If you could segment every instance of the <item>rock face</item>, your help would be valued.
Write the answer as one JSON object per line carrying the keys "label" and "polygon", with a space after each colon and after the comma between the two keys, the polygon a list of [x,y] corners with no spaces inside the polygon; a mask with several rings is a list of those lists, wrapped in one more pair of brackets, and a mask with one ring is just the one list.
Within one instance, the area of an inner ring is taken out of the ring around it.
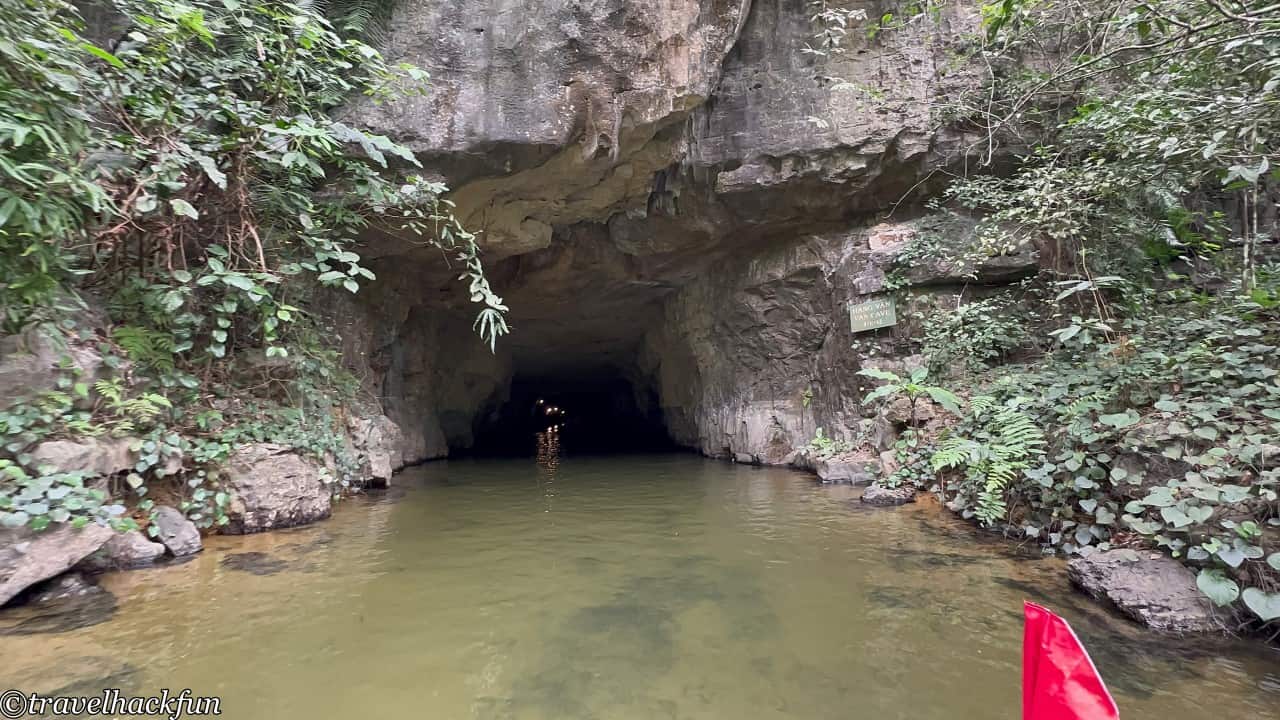
{"label": "rock face", "polygon": [[[463,312],[446,308],[429,309],[405,300],[422,295],[422,274],[399,271],[378,265],[379,281],[370,285],[371,291],[356,304],[341,295],[332,296],[328,314],[342,342],[345,361],[357,376],[363,378],[370,395],[381,398],[381,411],[399,429],[388,461],[394,469],[414,462],[447,456],[450,448],[468,448],[473,442],[474,421],[490,398],[502,398],[512,375],[510,357],[505,349],[494,355],[473,333],[470,320]],[[359,427],[351,427],[357,445],[362,434]],[[375,408],[360,415],[363,419],[375,415]],[[371,467],[376,455],[369,451]]]}
{"label": "rock face", "polygon": [[[934,64],[956,51],[962,32],[976,26],[976,7],[948,6],[938,18],[872,42],[853,37],[848,53],[820,59],[799,51],[815,34],[804,0],[536,0],[522,4],[519,12],[500,12],[487,2],[419,0],[396,7],[385,50],[391,60],[412,62],[431,73],[434,92],[386,105],[361,104],[349,112],[373,129],[403,140],[453,185],[461,220],[484,230],[491,259],[552,247],[560,230],[581,223],[608,223],[617,214],[625,250],[640,251],[628,239],[647,245],[688,242],[690,232],[664,241],[624,232],[653,214],[680,222],[682,201],[694,200],[699,185],[714,193],[721,208],[695,208],[683,225],[714,220],[697,213],[743,212],[750,222],[779,216],[780,205],[848,211],[847,199],[858,196],[864,209],[876,209],[906,191],[929,166],[950,163],[961,151],[961,133],[936,130],[932,103],[946,89],[974,84],[976,76],[962,63],[938,73]],[[817,82],[819,76],[845,80],[835,92]]]}
{"label": "rock face", "polygon": [[98,550],[83,560],[78,566],[82,570],[93,572],[141,567],[151,564],[163,557],[166,550],[165,545],[149,540],[140,531],[134,530],[115,534]]}
{"label": "rock face", "polygon": [[97,550],[113,536],[113,530],[93,523],[79,529],[60,524],[40,532],[24,529],[0,531],[0,605],[6,603],[27,587],[65,572],[90,554]]}
{"label": "rock face", "polygon": [[154,521],[159,531],[157,537],[167,550],[175,557],[183,557],[200,552],[203,548],[198,528],[182,513],[173,507],[161,506],[156,511]]}
{"label": "rock face", "polygon": [[227,511],[229,522],[222,531],[233,534],[246,534],[309,523],[330,516],[331,491],[323,479],[324,470],[318,463],[302,457],[285,446],[264,443],[243,446],[229,458],[224,469],[224,488],[232,494]]}
{"label": "rock face", "polygon": [[507,13],[488,3],[427,0],[399,5],[394,14],[386,50],[391,59],[413,62],[432,74],[435,93],[385,106],[361,105],[352,112],[376,130],[403,140],[450,177],[462,219],[484,224],[492,258],[517,254],[551,246],[555,229],[581,221],[606,221],[612,209],[628,201],[644,201],[652,174],[670,164],[684,144],[682,123],[712,95],[720,78],[722,63],[739,38],[750,4],[747,0],[682,1],[536,0]]}
{"label": "rock face", "polygon": [[1200,632],[1219,629],[1220,625],[1215,619],[1208,601],[1197,588],[1194,575],[1187,567],[1168,557],[1120,549],[1073,558],[1067,567],[1071,581],[1095,599],[1108,600],[1127,616],[1155,630],[1178,632]]}
{"label": "rock face", "polygon": [[[459,220],[478,232],[491,282],[510,307],[512,332],[492,354],[470,332],[471,308],[435,252],[414,239],[374,230],[361,253],[380,278],[356,298],[336,297],[330,310],[349,364],[400,430],[399,459],[408,463],[472,446],[477,429],[510,398],[513,379],[568,379],[614,374],[631,382],[642,405],[660,407],[676,441],[714,455],[776,465],[811,437],[820,422],[832,436],[849,435],[858,410],[838,398],[857,387],[857,360],[849,358],[846,301],[885,289],[892,260],[921,233],[918,202],[936,190],[931,172],[964,163],[969,141],[963,130],[938,123],[937,111],[947,94],[979,83],[961,39],[977,27],[976,5],[959,4],[873,40],[851,31],[847,52],[820,58],[799,51],[815,34],[805,0],[534,0],[509,13],[474,0],[397,3],[384,50],[390,60],[411,62],[432,73],[433,92],[383,105],[357,104],[345,112],[374,129],[404,142],[450,186]],[[1015,255],[975,261],[972,267],[912,267],[906,281],[942,292],[975,282],[999,282],[1035,269],[1034,257]],[[873,216],[901,201],[897,219],[883,224]],[[811,407],[798,401],[806,388],[816,395]],[[879,6],[852,2],[876,17]]]}
{"label": "rock face", "polygon": [[5,406],[20,399],[54,388],[65,368],[78,370],[81,382],[92,382],[101,366],[102,360],[95,350],[76,342],[70,342],[45,328],[33,327],[17,335],[0,337],[0,402]]}
{"label": "rock face", "polygon": [[[884,277],[907,242],[935,219],[898,223],[894,232],[904,240],[888,247],[874,242],[886,231],[882,225],[805,238],[802,244],[781,245],[721,265],[718,270],[689,284],[667,301],[663,320],[646,335],[642,365],[654,381],[671,432],[678,441],[715,457],[744,451],[760,455],[767,462],[777,462],[809,441],[820,426],[830,438],[861,439],[872,446],[885,448],[892,438],[874,429],[863,432],[865,412],[859,401],[874,385],[856,372],[865,366],[903,371],[913,329],[909,324],[853,335],[847,313],[847,305],[864,301],[880,287],[867,292],[866,276]],[[914,290],[913,306],[897,308],[899,316],[955,302],[966,291],[941,282]],[[972,223],[948,217],[943,225],[958,233],[972,232]],[[932,410],[923,402],[917,421],[930,419]],[[1028,253],[1021,261],[1025,269],[1034,269],[1035,257]],[[859,351],[849,350],[856,340]]]}

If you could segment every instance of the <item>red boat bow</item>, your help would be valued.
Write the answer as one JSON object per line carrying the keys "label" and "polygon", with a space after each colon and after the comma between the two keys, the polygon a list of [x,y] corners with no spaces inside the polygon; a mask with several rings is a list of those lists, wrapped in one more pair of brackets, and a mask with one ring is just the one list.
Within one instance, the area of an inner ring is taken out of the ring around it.
{"label": "red boat bow", "polygon": [[1023,720],[1118,720],[1119,714],[1115,703],[1087,652],[1066,621],[1052,612],[1034,603],[1024,602],[1025,620],[1023,650]]}

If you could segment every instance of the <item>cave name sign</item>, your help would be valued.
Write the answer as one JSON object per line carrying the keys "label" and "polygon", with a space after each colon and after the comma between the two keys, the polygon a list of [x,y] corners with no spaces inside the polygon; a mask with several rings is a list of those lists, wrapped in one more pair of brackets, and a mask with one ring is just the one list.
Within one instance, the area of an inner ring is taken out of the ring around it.
{"label": "cave name sign", "polygon": [[852,332],[856,334],[880,328],[893,326],[897,323],[895,300],[891,297],[881,297],[858,303],[850,302],[848,306]]}

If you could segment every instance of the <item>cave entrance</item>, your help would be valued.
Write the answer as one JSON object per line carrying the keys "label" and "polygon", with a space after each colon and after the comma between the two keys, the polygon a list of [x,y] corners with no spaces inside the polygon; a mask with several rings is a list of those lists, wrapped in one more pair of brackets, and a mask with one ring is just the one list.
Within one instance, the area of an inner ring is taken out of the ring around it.
{"label": "cave entrance", "polygon": [[657,399],[643,383],[632,382],[621,371],[602,367],[591,372],[577,372],[573,378],[551,375],[517,375],[513,377],[507,399],[491,411],[478,427],[473,455],[533,455],[553,444],[561,454],[589,454],[669,451],[676,449],[666,430]]}
{"label": "cave entrance", "polygon": [[[393,331],[373,330],[375,337],[391,339],[369,360],[371,375],[382,369],[385,380],[378,389],[390,416],[406,435],[407,456],[424,459],[463,455],[537,455],[539,434],[554,436],[561,451],[570,454],[679,450],[670,437],[690,438],[682,404],[674,413],[666,395],[674,373],[663,361],[666,302],[677,284],[651,278],[666,275],[665,266],[651,266],[609,244],[604,226],[588,225],[569,230],[553,246],[503,259],[490,267],[489,274],[505,294],[510,331],[492,349],[477,337],[471,325],[475,310],[468,303],[454,308],[448,299],[457,296],[453,275],[424,275],[421,263],[390,255],[376,268],[384,294],[369,307],[371,318],[393,318],[398,324]],[[434,289],[423,302],[403,309],[404,297],[424,297],[424,286]]]}

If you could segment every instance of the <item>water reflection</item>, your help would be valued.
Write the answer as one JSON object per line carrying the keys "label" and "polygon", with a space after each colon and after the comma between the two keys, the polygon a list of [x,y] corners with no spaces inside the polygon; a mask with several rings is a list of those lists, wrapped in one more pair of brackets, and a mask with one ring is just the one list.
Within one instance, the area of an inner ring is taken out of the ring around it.
{"label": "water reflection", "polygon": [[537,446],[536,455],[536,461],[541,471],[545,471],[545,475],[554,475],[560,461],[560,436],[558,432],[547,430],[549,431],[536,433]]}
{"label": "water reflection", "polygon": [[555,476],[560,464],[560,436],[557,429],[549,429],[544,432],[536,433],[537,443],[536,461],[538,468],[538,483],[542,490],[542,494],[545,501],[544,513],[552,512],[555,495]]}

